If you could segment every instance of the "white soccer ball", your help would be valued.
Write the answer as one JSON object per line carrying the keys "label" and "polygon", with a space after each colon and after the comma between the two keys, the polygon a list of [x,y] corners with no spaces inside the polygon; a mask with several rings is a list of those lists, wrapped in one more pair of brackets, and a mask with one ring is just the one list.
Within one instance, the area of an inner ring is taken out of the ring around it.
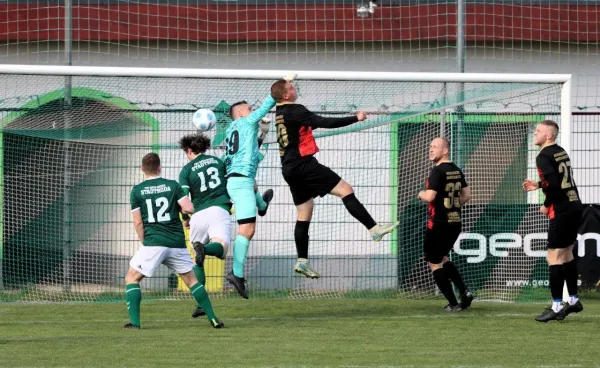
{"label": "white soccer ball", "polygon": [[198,109],[193,115],[192,121],[197,130],[203,131],[207,131],[211,129],[215,126],[217,120],[214,112],[209,109]]}

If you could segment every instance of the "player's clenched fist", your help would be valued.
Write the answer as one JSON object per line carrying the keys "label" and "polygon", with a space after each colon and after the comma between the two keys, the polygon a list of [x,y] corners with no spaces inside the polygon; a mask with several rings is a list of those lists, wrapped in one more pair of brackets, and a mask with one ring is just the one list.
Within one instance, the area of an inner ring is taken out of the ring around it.
{"label": "player's clenched fist", "polygon": [[367,119],[367,115],[365,111],[358,111],[356,115],[358,120],[359,121],[363,121]]}

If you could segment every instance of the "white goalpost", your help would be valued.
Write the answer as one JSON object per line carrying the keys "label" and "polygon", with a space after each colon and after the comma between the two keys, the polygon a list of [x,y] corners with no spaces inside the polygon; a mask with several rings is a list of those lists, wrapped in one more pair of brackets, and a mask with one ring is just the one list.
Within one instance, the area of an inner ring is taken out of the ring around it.
{"label": "white goalpost", "polygon": [[[181,136],[195,132],[190,118],[197,108],[211,108],[219,118],[216,128],[209,132],[214,154],[220,156],[225,128],[229,122],[227,106],[244,99],[254,106],[269,93],[271,83],[294,71],[301,104],[322,116],[341,116],[366,109],[369,120],[337,130],[316,130],[319,161],[333,169],[349,182],[377,222],[400,221],[399,230],[380,243],[372,243],[359,223],[349,216],[336,198],[317,199],[310,235],[309,257],[323,276],[318,282],[295,277],[290,265],[296,259],[293,235],[294,209],[288,187],[281,176],[278,150],[274,129],[269,133],[256,179],[260,188],[273,188],[276,196],[267,216],[259,220],[248,258],[248,288],[255,297],[337,297],[341,296],[435,298],[435,287],[422,259],[422,241],[427,209],[415,199],[431,166],[426,153],[431,140],[444,131],[452,141],[452,150],[473,189],[473,201],[464,208],[463,239],[456,244],[453,259],[478,297],[491,300],[528,301],[547,299],[547,292],[539,283],[547,277],[542,256],[543,241],[527,235],[546,231],[547,221],[534,210],[539,198],[523,192],[520,185],[536,165],[530,138],[532,125],[545,118],[560,122],[560,144],[570,153],[571,121],[571,74],[432,73],[136,68],[26,65],[0,65],[1,164],[0,168],[2,245],[0,249],[0,292],[22,291],[23,300],[50,301],[120,299],[125,265],[138,246],[127,206],[130,188],[140,180],[138,165],[143,154],[155,150],[162,158],[165,177],[176,179],[186,160],[177,143]],[[188,298],[183,285],[162,268],[156,278],[145,281],[149,295],[173,298]],[[207,289],[215,295],[234,295],[223,278],[230,262],[208,259],[207,264]]]}

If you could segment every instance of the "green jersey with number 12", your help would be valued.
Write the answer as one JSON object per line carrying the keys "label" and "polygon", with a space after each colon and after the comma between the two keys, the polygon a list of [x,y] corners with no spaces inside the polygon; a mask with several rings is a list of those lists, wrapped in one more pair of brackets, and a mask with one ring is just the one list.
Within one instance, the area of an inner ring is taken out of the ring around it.
{"label": "green jersey with number 12", "polygon": [[180,207],[178,201],[185,197],[186,195],[180,185],[175,181],[158,177],[147,179],[141,183],[133,187],[130,195],[131,211],[140,211],[144,227],[144,246],[159,246],[171,248],[186,248],[185,236],[182,223],[179,218]]}

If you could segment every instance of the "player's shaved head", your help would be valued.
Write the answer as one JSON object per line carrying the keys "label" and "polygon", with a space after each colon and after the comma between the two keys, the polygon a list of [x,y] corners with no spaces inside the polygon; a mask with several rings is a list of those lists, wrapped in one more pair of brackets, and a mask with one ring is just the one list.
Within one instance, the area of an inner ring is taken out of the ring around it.
{"label": "player's shaved head", "polygon": [[444,137],[438,137],[434,139],[435,140],[433,141],[438,140],[438,143],[443,147],[441,148],[450,149],[450,143],[448,139]]}
{"label": "player's shaved head", "polygon": [[160,161],[160,157],[155,153],[147,153],[142,159],[142,171],[147,175],[156,175],[159,173],[161,164]]}
{"label": "player's shaved head", "polygon": [[447,138],[441,137],[436,137],[431,143],[429,149],[429,156],[430,160],[437,164],[438,162],[443,161],[449,160],[449,156],[450,144]]}
{"label": "player's shaved head", "polygon": [[285,101],[293,102],[297,100],[297,96],[296,90],[292,83],[282,79],[275,82],[271,87],[271,95],[278,104]]}
{"label": "player's shaved head", "polygon": [[551,120],[542,120],[537,126],[533,134],[534,138],[534,144],[541,147],[554,143],[558,137],[559,127],[557,123]]}
{"label": "player's shaved head", "polygon": [[280,102],[284,98],[283,97],[287,92],[287,85],[288,81],[282,79],[277,81],[271,86],[271,94],[273,98],[274,98],[276,102]]}
{"label": "player's shaved head", "polygon": [[552,120],[544,120],[539,123],[540,124],[548,128],[550,133],[553,135],[553,139],[555,140],[558,136],[559,128],[558,124],[556,122]]}

